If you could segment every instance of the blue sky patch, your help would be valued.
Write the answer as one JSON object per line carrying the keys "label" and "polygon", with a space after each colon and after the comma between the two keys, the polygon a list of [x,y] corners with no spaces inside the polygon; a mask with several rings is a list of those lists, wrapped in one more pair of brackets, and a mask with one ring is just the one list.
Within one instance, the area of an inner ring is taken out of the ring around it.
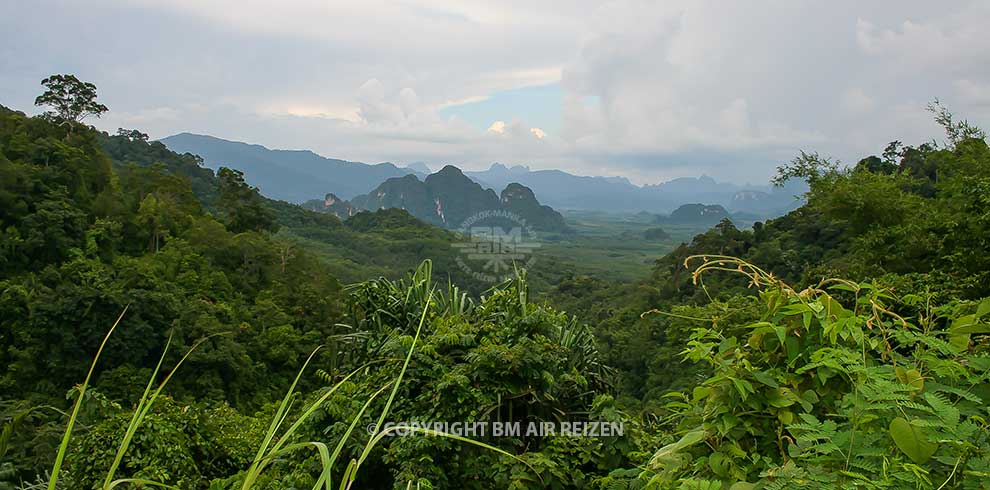
{"label": "blue sky patch", "polygon": [[561,124],[562,90],[559,83],[526,87],[493,93],[484,101],[470,102],[444,108],[439,111],[443,117],[458,116],[481,130],[486,130],[493,122],[501,120],[508,123],[515,119],[522,120],[528,127],[539,127],[549,134],[558,134]]}

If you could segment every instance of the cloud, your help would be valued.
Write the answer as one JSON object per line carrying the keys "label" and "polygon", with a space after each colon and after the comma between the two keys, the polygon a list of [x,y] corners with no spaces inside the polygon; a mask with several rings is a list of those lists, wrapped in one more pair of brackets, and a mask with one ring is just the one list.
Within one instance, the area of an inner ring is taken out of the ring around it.
{"label": "cloud", "polygon": [[854,87],[846,90],[842,95],[840,103],[840,108],[846,113],[853,116],[865,114],[870,112],[875,108],[876,104],[875,100],[858,87]]}
{"label": "cloud", "polygon": [[504,121],[494,121],[489,127],[487,131],[493,133],[500,134],[504,134],[505,132],[506,125]]}
{"label": "cloud", "polygon": [[[710,1],[656,2],[631,0],[608,3],[595,12],[577,57],[565,68],[562,84],[566,90],[564,136],[575,156],[617,161],[645,172],[682,171],[684,161],[697,161],[697,155],[710,155],[694,172],[758,179],[768,176],[776,165],[801,149],[816,149],[849,162],[881,149],[885,141],[897,139],[916,143],[938,133],[923,106],[937,96],[975,120],[990,121],[990,113],[960,103],[965,95],[977,100],[983,92],[978,85],[953,81],[952,73],[962,80],[987,81],[987,50],[977,49],[990,41],[984,26],[990,24],[987,3],[969,2],[946,9],[922,2],[868,3],[845,1],[823,3],[765,2],[758,9],[746,4]],[[961,97],[946,100],[950,93],[959,93]]]}
{"label": "cloud", "polygon": [[862,18],[857,20],[856,40],[860,48],[869,55],[892,58],[902,63],[901,68],[905,70],[915,69],[919,67],[955,70],[962,68],[959,64],[990,60],[990,53],[980,47],[986,44],[987,32],[985,27],[990,20],[990,6],[985,2],[969,2],[957,4],[937,15],[926,18],[901,20],[890,27],[880,27],[873,20]]}
{"label": "cloud", "polygon": [[954,81],[954,86],[960,100],[968,104],[980,106],[985,106],[990,105],[990,83],[986,82],[979,82],[967,79]]}
{"label": "cloud", "polygon": [[[721,1],[583,0],[460,2],[370,0],[362,4],[305,0],[274,4],[257,0],[100,0],[84,4],[67,0],[38,0],[30,2],[0,2],[0,103],[31,112],[42,77],[68,71],[96,84],[111,112],[95,122],[100,128],[136,127],[158,138],[185,130],[283,148],[309,148],[329,156],[364,161],[454,163],[473,169],[498,161],[591,174],[623,174],[643,183],[703,172],[723,179],[759,182],[800,149],[813,149],[850,161],[881,150],[886,141],[921,142],[939,134],[924,106],[935,96],[972,123],[990,125],[990,66],[989,3],[976,0],[945,5],[922,1],[765,2],[760,7]],[[553,85],[560,119],[531,108],[521,88]],[[483,101],[501,112],[473,114],[471,123],[444,108]]]}

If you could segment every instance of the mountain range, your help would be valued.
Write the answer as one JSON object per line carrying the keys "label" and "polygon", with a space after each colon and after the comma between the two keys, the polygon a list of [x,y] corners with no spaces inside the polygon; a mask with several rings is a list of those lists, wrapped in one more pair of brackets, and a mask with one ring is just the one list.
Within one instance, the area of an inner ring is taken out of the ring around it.
{"label": "mountain range", "polygon": [[344,199],[349,199],[369,191],[387,179],[412,174],[426,177],[422,172],[409,168],[401,168],[391,163],[367,164],[323,157],[309,150],[272,150],[260,145],[225,140],[211,136],[188,133],[180,133],[160,140],[167,147],[178,154],[189,153],[202,157],[204,166],[215,170],[222,166],[242,171],[249,182],[260,188],[265,195],[278,200],[300,203],[331,192]]}
{"label": "mountain range", "polygon": [[[542,204],[557,209],[668,213],[685,203],[702,203],[721,206],[731,213],[745,213],[764,218],[781,215],[802,204],[798,197],[808,189],[803,182],[791,182],[779,188],[768,185],[742,185],[720,182],[708,176],[678,178],[654,185],[638,186],[623,177],[579,176],[559,170],[536,170],[520,165],[509,167],[495,162],[485,171],[468,171],[461,173],[486,189],[504,189],[514,183],[529,189]],[[408,209],[436,208],[426,201],[435,198],[436,186],[427,185],[419,190],[407,176],[414,176],[421,185],[431,175],[429,166],[422,161],[399,167],[392,163],[367,164],[323,157],[309,150],[273,150],[262,146],[189,133],[182,133],[160,140],[170,149],[179,153],[192,153],[202,157],[205,166],[214,169],[227,166],[244,172],[246,179],[271,197],[297,203],[311,201],[318,196],[332,196],[335,201],[355,199],[372,191],[387,193],[389,199],[398,199],[392,187],[403,185],[410,194],[401,198]],[[388,206],[372,197],[363,197],[356,208]],[[434,211],[420,215],[453,223],[448,206],[442,217]],[[491,202],[502,199],[493,191],[484,198]],[[338,205],[335,214],[347,209],[342,205]],[[397,178],[406,180],[388,183]]]}
{"label": "mountain range", "polygon": [[686,203],[703,203],[720,205],[732,212],[745,212],[763,216],[776,216],[795,208],[802,203],[797,197],[808,189],[803,182],[793,181],[779,188],[768,185],[741,185],[719,182],[708,176],[677,178],[660,184],[640,186],[634,184],[624,177],[599,177],[579,176],[558,170],[532,170],[528,167],[520,165],[509,167],[495,162],[488,170],[464,172],[470,177],[487,186],[499,187],[514,181],[527,186],[546,204],[558,209],[595,210],[630,212],[646,211],[653,212],[669,212]]}

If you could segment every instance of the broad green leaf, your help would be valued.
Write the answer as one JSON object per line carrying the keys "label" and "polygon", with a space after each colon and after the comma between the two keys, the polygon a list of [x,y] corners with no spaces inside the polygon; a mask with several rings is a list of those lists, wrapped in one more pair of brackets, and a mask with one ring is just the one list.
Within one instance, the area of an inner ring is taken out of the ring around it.
{"label": "broad green leaf", "polygon": [[802,303],[798,303],[794,304],[791,304],[780,309],[780,313],[789,316],[795,315],[799,314],[810,313],[810,308],[806,305]]}
{"label": "broad green leaf", "polygon": [[978,323],[977,319],[975,315],[965,315],[953,319],[952,323],[950,327],[950,331],[957,332],[965,328]]}
{"label": "broad green leaf", "polygon": [[773,329],[780,343],[782,344],[785,342],[786,334],[786,327],[782,326],[774,326]]}
{"label": "broad green leaf", "polygon": [[918,464],[924,464],[930,459],[937,449],[937,444],[929,441],[921,428],[912,424],[902,417],[896,417],[891,422],[889,428],[889,432],[894,442],[900,450],[914,462]]}
{"label": "broad green leaf", "polygon": [[972,323],[963,324],[958,326],[954,325],[949,331],[953,334],[985,334],[990,333],[990,324],[986,323],[978,323],[974,322]]}
{"label": "broad green leaf", "polygon": [[800,342],[796,337],[792,336],[787,338],[785,343],[787,356],[788,356],[788,362],[792,362],[800,355],[801,347]]}
{"label": "broad green leaf", "polygon": [[724,414],[720,419],[719,430],[721,435],[726,435],[741,422],[739,418],[730,414]]}
{"label": "broad green leaf", "polygon": [[914,389],[915,393],[920,393],[924,388],[924,378],[918,370],[913,368],[911,369],[905,369],[902,367],[895,367],[895,375],[900,382],[909,385]]}
{"label": "broad green leaf", "polygon": [[985,298],[979,305],[976,312],[975,316],[979,318],[984,316],[990,313],[990,298]]}
{"label": "broad green leaf", "polygon": [[720,354],[724,353],[737,347],[737,339],[734,337],[729,337],[722,341],[719,345],[718,350]]}
{"label": "broad green leaf", "polygon": [[692,398],[696,402],[708,397],[712,392],[712,388],[708,387],[698,386],[693,389]]}
{"label": "broad green leaf", "polygon": [[668,462],[673,460],[679,451],[704,441],[707,437],[707,432],[703,429],[697,429],[687,433],[678,441],[661,448],[653,455],[649,463],[650,467],[656,468]]}
{"label": "broad green leaf", "polygon": [[848,317],[852,316],[852,312],[844,308],[840,303],[830,296],[826,296],[824,300],[824,304],[826,308],[826,314],[833,315],[837,318],[841,318]]}
{"label": "broad green leaf", "polygon": [[754,379],[763,384],[773,388],[778,388],[779,385],[773,376],[763,371],[755,371],[751,374],[753,374]]}
{"label": "broad green leaf", "polygon": [[733,384],[737,391],[741,395],[742,400],[746,400],[750,394],[755,393],[755,390],[750,382],[746,380],[742,379],[734,378],[730,378]]}
{"label": "broad green leaf", "polygon": [[731,465],[731,460],[720,453],[716,452],[709,455],[708,462],[709,466],[714,474],[720,477],[724,477],[728,476]]}
{"label": "broad green leaf", "polygon": [[777,408],[783,408],[788,407],[798,402],[799,398],[793,391],[788,388],[779,388],[767,391],[767,401],[773,406]]}

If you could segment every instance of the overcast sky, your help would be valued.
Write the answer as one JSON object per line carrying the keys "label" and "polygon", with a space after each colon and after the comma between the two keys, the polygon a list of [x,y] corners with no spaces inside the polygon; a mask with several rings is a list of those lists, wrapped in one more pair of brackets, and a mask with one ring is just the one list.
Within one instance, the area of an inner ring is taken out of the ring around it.
{"label": "overcast sky", "polygon": [[851,163],[896,139],[915,144],[941,135],[923,108],[936,96],[957,115],[987,128],[990,122],[990,2],[864,1],[542,1],[276,1],[272,0],[70,1],[0,1],[0,104],[31,113],[41,78],[53,73],[72,73],[95,84],[110,112],[92,123],[103,129],[136,128],[158,138],[185,131],[283,148],[308,148],[326,156],[370,162],[456,164],[469,169],[486,168],[493,161],[593,175],[624,175],[639,183],[653,183],[675,177],[707,174],[722,180],[764,182],[777,166],[801,149],[816,150]]}

